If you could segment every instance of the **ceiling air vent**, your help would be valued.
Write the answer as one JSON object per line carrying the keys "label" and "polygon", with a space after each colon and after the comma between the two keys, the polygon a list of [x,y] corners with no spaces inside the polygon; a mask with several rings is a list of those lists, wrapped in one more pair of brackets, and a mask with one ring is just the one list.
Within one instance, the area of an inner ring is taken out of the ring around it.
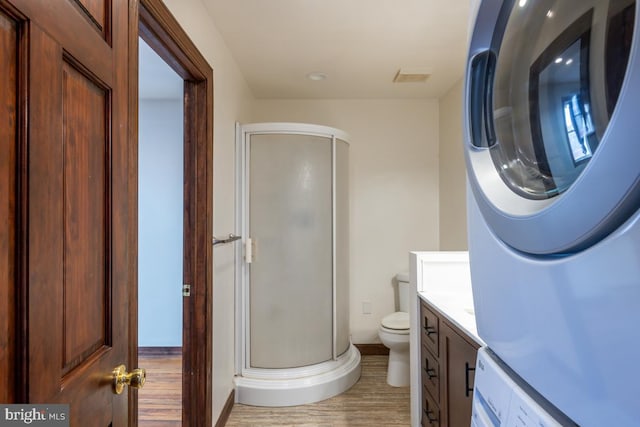
{"label": "ceiling air vent", "polygon": [[413,68],[409,69],[399,69],[392,82],[399,83],[419,83],[424,82],[428,79],[431,74],[430,70],[423,69],[419,68]]}

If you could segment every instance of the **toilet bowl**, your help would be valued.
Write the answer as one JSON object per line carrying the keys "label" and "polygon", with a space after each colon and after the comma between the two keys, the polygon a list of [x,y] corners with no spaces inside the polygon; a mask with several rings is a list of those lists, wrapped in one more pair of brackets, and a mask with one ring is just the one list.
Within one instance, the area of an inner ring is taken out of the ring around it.
{"label": "toilet bowl", "polygon": [[396,312],[384,317],[378,331],[379,337],[382,342],[389,350],[389,355],[387,375],[387,383],[392,386],[397,387],[409,386],[410,371],[409,366],[409,314],[404,312]]}
{"label": "toilet bowl", "polygon": [[397,387],[409,386],[410,377],[409,360],[409,319],[408,308],[409,286],[409,279],[407,274],[399,274],[395,277],[398,283],[399,307],[400,311],[387,315],[382,320],[378,332],[379,337],[382,342],[389,350],[389,357],[387,375],[387,383],[392,386]]}

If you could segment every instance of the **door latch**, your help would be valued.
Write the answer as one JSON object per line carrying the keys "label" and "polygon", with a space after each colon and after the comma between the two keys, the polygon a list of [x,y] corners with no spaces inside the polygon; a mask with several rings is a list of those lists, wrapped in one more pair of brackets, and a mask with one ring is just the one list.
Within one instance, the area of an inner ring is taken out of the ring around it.
{"label": "door latch", "polygon": [[183,296],[185,297],[189,297],[191,293],[191,285],[189,284],[183,284],[182,293]]}
{"label": "door latch", "polygon": [[255,241],[251,238],[250,237],[246,239],[245,248],[245,260],[247,263],[251,263],[254,261],[255,253]]}

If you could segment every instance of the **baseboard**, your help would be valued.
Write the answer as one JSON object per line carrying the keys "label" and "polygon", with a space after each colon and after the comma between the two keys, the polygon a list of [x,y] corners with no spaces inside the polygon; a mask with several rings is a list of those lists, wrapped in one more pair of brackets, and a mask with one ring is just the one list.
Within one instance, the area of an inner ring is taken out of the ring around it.
{"label": "baseboard", "polygon": [[174,356],[182,355],[182,347],[138,347],[138,354],[141,356],[151,357]]}
{"label": "baseboard", "polygon": [[389,355],[389,349],[381,343],[376,343],[372,344],[353,344],[359,350],[360,354],[364,356],[373,355]]}
{"label": "baseboard", "polygon": [[214,427],[224,427],[229,419],[235,400],[235,390],[232,390],[226,402],[216,423]]}

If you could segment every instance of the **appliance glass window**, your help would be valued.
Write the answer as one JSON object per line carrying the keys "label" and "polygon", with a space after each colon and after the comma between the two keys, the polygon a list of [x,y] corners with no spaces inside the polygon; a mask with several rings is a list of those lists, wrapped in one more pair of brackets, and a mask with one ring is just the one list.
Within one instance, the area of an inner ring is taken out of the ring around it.
{"label": "appliance glass window", "polygon": [[489,148],[493,162],[504,182],[515,192],[529,199],[544,199],[554,197],[568,189],[584,169],[597,150],[614,110],[623,82],[627,67],[635,18],[635,0],[517,0],[504,2],[493,37],[491,49],[496,58],[486,107],[493,125],[496,142]]}

